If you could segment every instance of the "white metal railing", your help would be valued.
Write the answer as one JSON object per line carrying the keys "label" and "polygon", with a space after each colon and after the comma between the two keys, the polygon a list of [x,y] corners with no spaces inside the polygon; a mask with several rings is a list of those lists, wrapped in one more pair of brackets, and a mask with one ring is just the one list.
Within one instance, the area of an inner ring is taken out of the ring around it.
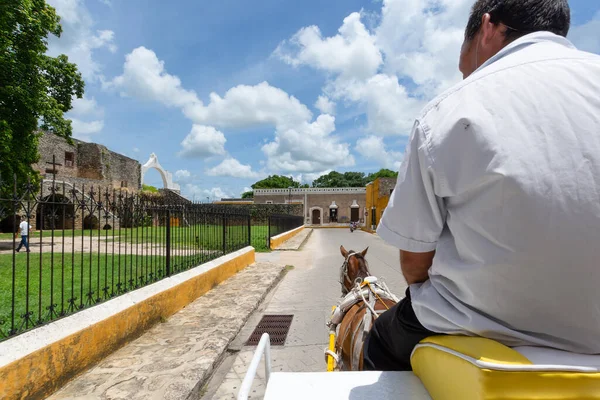
{"label": "white metal railing", "polygon": [[270,338],[268,333],[264,333],[260,340],[247,372],[240,388],[237,399],[240,400],[247,400],[253,382],[263,354],[265,359],[265,383],[268,383],[270,377],[271,369],[270,344]]}

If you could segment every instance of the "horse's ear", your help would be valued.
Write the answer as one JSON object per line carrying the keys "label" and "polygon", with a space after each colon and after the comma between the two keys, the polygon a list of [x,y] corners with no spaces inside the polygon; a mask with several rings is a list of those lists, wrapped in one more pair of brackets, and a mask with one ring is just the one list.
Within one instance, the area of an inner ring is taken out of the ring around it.
{"label": "horse's ear", "polygon": [[348,254],[348,251],[345,249],[343,245],[341,245],[340,248],[341,253],[344,258],[347,258]]}
{"label": "horse's ear", "polygon": [[369,248],[368,246],[366,249],[362,251],[361,255],[364,257],[366,257],[367,252]]}

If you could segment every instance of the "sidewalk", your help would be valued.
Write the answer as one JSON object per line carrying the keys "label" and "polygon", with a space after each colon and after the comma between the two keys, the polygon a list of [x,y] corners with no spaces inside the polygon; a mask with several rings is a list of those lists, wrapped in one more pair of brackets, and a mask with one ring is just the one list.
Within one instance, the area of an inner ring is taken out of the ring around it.
{"label": "sidewalk", "polygon": [[237,335],[249,317],[269,291],[281,279],[284,266],[270,263],[258,263],[247,268],[210,291],[164,322],[158,325],[105,359],[99,364],[75,379],[53,395],[49,399],[157,399],[177,399],[198,398],[202,387],[225,353],[229,344]]}
{"label": "sidewalk", "polygon": [[280,246],[275,250],[280,251],[295,251],[299,250],[302,245],[306,242],[313,230],[314,229],[308,228],[304,228],[301,232],[297,234],[293,237],[286,241]]}

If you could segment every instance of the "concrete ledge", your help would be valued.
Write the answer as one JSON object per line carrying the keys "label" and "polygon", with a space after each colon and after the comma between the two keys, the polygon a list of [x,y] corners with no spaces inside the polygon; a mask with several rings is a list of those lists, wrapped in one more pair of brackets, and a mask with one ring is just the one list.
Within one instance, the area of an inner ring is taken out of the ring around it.
{"label": "concrete ledge", "polygon": [[[350,227],[348,223],[347,225],[330,225],[332,226],[324,225],[310,225],[309,227],[313,228],[314,229],[348,229],[349,231]],[[357,230],[358,230],[361,228],[359,227]]]}
{"label": "concrete ledge", "polygon": [[161,320],[175,313],[223,281],[255,262],[254,248],[248,247],[192,269],[123,295],[65,318],[0,343],[0,399],[43,398],[55,391],[76,375],[99,361]]}
{"label": "concrete ledge", "polygon": [[298,251],[306,242],[310,236],[313,231],[313,228],[305,228],[305,229],[283,243],[275,250],[280,251]]}
{"label": "concrete ledge", "polygon": [[270,239],[270,248],[274,250],[275,249],[276,249],[280,246],[286,241],[300,232],[306,227],[302,226],[297,228],[290,231],[285,232],[279,235],[275,236]]}

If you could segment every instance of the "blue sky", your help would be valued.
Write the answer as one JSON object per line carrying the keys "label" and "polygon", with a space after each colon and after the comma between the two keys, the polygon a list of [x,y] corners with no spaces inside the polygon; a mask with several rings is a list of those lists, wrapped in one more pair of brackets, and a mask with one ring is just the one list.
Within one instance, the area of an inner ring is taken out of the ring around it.
{"label": "blue sky", "polygon": [[[154,151],[163,166],[174,174],[186,196],[200,199],[236,196],[257,180],[269,174],[283,174],[307,182],[330,170],[371,172],[383,167],[398,169],[414,117],[427,100],[458,81],[457,57],[471,0],[348,0],[260,1],[224,0],[216,2],[187,0],[167,1],[113,0],[48,0],[61,15],[64,32],[60,39],[50,39],[50,54],[65,53],[78,64],[86,82],[86,93],[71,113],[75,137],[100,143],[144,163]],[[572,24],[570,39],[582,49],[600,53],[600,4],[594,0],[571,0]],[[146,183],[163,186],[156,171],[147,174]]]}

